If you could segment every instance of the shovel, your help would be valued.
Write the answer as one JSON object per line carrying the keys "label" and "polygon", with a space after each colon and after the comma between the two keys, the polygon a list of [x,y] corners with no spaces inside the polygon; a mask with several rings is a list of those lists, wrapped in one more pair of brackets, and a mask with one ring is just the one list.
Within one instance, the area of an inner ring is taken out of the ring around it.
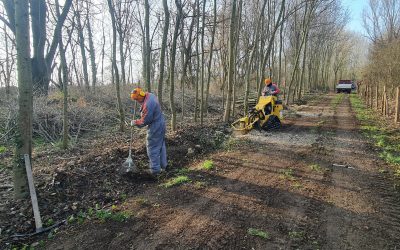
{"label": "shovel", "polygon": [[24,154],[25,165],[30,193],[31,200],[32,206],[35,222],[36,231],[32,233],[24,234],[17,234],[13,235],[13,237],[18,238],[25,238],[34,236],[48,231],[61,225],[66,223],[66,220],[64,220],[46,228],[43,227],[40,213],[38,203],[36,192],[33,181],[33,177],[32,172],[30,158],[28,154]]}
{"label": "shovel", "polygon": [[[129,148],[129,153],[128,157],[124,163],[122,165],[122,172],[125,173],[134,173],[138,172],[138,170],[136,166],[133,161],[132,156],[132,149],[133,131],[133,126],[131,126],[131,132]],[[135,118],[136,108],[134,110],[133,119]]]}

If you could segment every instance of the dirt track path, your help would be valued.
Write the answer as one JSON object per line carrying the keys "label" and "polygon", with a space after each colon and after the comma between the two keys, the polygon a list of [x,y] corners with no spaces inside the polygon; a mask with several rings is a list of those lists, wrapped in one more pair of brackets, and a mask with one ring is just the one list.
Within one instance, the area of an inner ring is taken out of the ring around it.
{"label": "dirt track path", "polygon": [[[192,183],[168,189],[152,184],[138,197],[128,199],[123,206],[136,216],[126,222],[87,223],[70,227],[46,245],[48,249],[223,249],[393,249],[400,248],[400,200],[389,178],[378,171],[387,167],[359,134],[347,95],[335,110],[330,103],[333,96],[326,96],[308,106],[300,107],[297,112],[299,117],[288,119],[282,130],[272,133],[262,133],[255,131],[236,140],[223,151],[212,154],[207,158],[214,161],[215,169],[211,171],[198,170],[198,162],[190,165]],[[249,227],[259,229],[269,234],[269,240],[248,234]]]}

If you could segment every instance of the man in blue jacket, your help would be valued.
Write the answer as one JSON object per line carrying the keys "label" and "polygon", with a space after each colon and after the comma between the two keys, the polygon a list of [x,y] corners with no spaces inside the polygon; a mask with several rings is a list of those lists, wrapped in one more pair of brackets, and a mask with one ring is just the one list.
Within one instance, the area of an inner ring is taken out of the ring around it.
{"label": "man in blue jacket", "polygon": [[141,106],[140,110],[141,114],[140,119],[132,120],[131,123],[132,126],[136,126],[140,128],[147,126],[147,144],[146,142],[147,152],[150,163],[150,170],[147,172],[153,175],[158,175],[162,171],[166,169],[167,165],[167,158],[165,140],[165,136],[166,128],[164,116],[161,111],[161,107],[156,96],[149,92],[145,92],[140,88],[135,88],[131,93],[131,99],[137,101]]}

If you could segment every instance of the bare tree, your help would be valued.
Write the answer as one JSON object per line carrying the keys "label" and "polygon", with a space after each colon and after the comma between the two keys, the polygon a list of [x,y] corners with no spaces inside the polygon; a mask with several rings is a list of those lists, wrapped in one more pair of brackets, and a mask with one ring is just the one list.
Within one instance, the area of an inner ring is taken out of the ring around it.
{"label": "bare tree", "polygon": [[130,48],[130,44],[128,43],[128,39],[132,32],[131,33],[132,28],[131,27],[133,11],[133,4],[132,0],[127,1],[116,1],[116,25],[118,34],[119,44],[119,57],[121,65],[121,76],[122,84],[126,85],[126,64],[127,52]]}
{"label": "bare tree", "polygon": [[86,20],[88,32],[89,52],[90,56],[92,81],[92,86],[93,90],[95,89],[97,80],[97,71],[96,58],[96,54],[94,46],[93,37],[92,26],[90,18],[90,8],[89,1],[87,1],[86,8],[87,12],[86,13]]}
{"label": "bare tree", "polygon": [[[182,18],[181,31],[180,35],[181,41],[181,49],[182,69],[182,73],[180,87],[181,85],[181,110],[182,120],[184,120],[185,114],[185,85],[187,78],[187,71],[189,66],[189,70],[190,74],[192,72],[191,67],[191,57],[192,49],[193,33],[194,25],[196,21],[196,18],[194,14],[196,11],[196,5],[192,3],[192,11],[193,13],[189,27],[189,30],[187,36],[187,44],[185,40],[184,23],[184,18]],[[193,81],[193,77],[189,78]]]}
{"label": "bare tree", "polygon": [[[68,70],[66,58],[64,45],[63,43],[62,32],[60,32],[59,35],[59,48],[61,64],[62,77],[62,81],[59,83],[62,84],[63,98],[63,132],[62,147],[67,150],[68,146],[69,137],[68,110]],[[59,7],[59,3],[58,0],[56,0],[56,12],[58,19],[60,15]],[[71,35],[70,38],[72,37]]]}
{"label": "bare tree", "polygon": [[4,24],[3,30],[4,34],[4,48],[5,56],[4,63],[0,63],[1,71],[1,72],[3,76],[5,89],[6,91],[7,98],[9,98],[10,93],[11,77],[14,70],[15,64],[15,58],[13,54],[15,50],[15,41],[12,40],[9,36],[8,30],[6,25]]}
{"label": "bare tree", "polygon": [[18,90],[19,94],[18,103],[19,108],[18,113],[16,140],[16,152],[13,170],[14,176],[14,190],[16,198],[23,198],[28,196],[28,186],[26,173],[25,169],[24,154],[28,154],[31,158],[32,148],[32,108],[33,104],[32,91],[32,75],[30,57],[30,33],[28,0],[15,0],[15,26],[14,30],[16,38],[17,54],[18,86]]}
{"label": "bare tree", "polygon": [[120,84],[119,73],[117,64],[116,59],[116,52],[117,34],[115,16],[115,10],[111,0],[107,0],[112,22],[113,39],[112,44],[112,61],[113,83],[115,84],[116,90],[117,103],[118,107],[120,123],[120,131],[124,131],[124,125],[125,121],[124,108],[123,110],[120,94]]}
{"label": "bare tree", "polygon": [[177,9],[177,13],[176,18],[174,31],[173,36],[171,49],[170,66],[170,77],[169,75],[170,83],[170,106],[172,115],[171,122],[171,127],[174,132],[176,129],[176,112],[174,100],[174,89],[175,81],[174,83],[175,69],[175,60],[176,52],[177,40],[179,31],[179,27],[181,23],[180,18],[181,20],[182,12],[182,5],[180,0],[175,0],[175,4]]}
{"label": "bare tree", "polygon": [[144,65],[144,69],[145,76],[144,78],[147,90],[147,91],[151,91],[151,63],[150,61],[151,57],[150,35],[150,27],[149,23],[150,13],[150,9],[149,0],[145,0],[145,13],[144,32],[145,30],[144,43],[145,46],[144,51],[144,60],[145,58]]}
{"label": "bare tree", "polygon": [[201,38],[201,74],[200,97],[200,124],[203,125],[204,107],[204,68],[205,64],[204,55],[204,42],[205,22],[205,10],[206,2],[207,1],[203,0],[202,7],[202,19]]}
{"label": "bare tree", "polygon": [[215,34],[217,26],[217,4],[216,0],[214,0],[213,5],[213,22],[211,34],[211,38],[210,51],[208,64],[207,69],[207,76],[205,104],[204,103],[205,106],[204,108],[207,112],[208,108],[208,102],[210,85],[211,75],[211,69],[213,56],[214,48]]}
{"label": "bare tree", "polygon": [[229,44],[229,60],[228,81],[228,90],[225,109],[223,121],[224,119],[224,122],[228,122],[230,117],[231,111],[230,113],[233,88],[234,75],[235,55],[235,43],[234,39],[235,37],[234,35],[237,27],[235,26],[236,24],[236,0],[232,0],[231,5],[231,19],[230,23]]}
{"label": "bare tree", "polygon": [[163,0],[164,16],[165,16],[163,32],[161,49],[160,60],[160,69],[158,85],[158,98],[161,105],[162,103],[163,83],[164,77],[165,59],[165,55],[167,39],[169,26],[169,20],[170,16],[168,7],[167,0]]}
{"label": "bare tree", "polygon": [[198,109],[199,89],[199,80],[200,62],[199,43],[200,23],[200,2],[201,1],[197,0],[195,1],[196,9],[196,46],[195,44],[196,50],[196,73],[195,92],[194,112],[194,121],[197,122],[198,116]]}
{"label": "bare tree", "polygon": [[86,54],[85,45],[84,30],[84,26],[82,25],[81,16],[81,6],[77,6],[77,10],[76,8],[75,13],[77,20],[77,24],[78,38],[81,54],[82,63],[84,80],[86,90],[89,91],[90,87],[89,82],[88,68]]}
{"label": "bare tree", "polygon": [[[32,69],[32,73],[34,88],[43,94],[47,94],[52,70],[51,66],[53,62],[58,44],[58,35],[61,31],[63,24],[71,6],[73,0],[66,0],[60,17],[57,21],[52,35],[50,44],[45,55],[45,46],[47,39],[46,19],[47,15],[47,9],[45,0],[30,1],[30,12],[32,27],[33,48]],[[2,0],[6,10],[8,18],[8,21],[3,19],[13,32],[15,32],[15,22],[16,24],[15,15],[15,6],[13,0]]]}
{"label": "bare tree", "polygon": [[271,54],[272,48],[277,30],[283,22],[283,15],[285,8],[285,0],[281,0],[280,10],[278,16],[276,20],[273,24],[271,33],[269,35],[269,39],[266,50],[265,51],[265,55],[263,55],[263,58],[261,66],[261,81],[259,81],[258,86],[258,97],[261,93],[261,87],[263,83],[263,80],[265,76],[265,70],[266,64],[268,59]]}

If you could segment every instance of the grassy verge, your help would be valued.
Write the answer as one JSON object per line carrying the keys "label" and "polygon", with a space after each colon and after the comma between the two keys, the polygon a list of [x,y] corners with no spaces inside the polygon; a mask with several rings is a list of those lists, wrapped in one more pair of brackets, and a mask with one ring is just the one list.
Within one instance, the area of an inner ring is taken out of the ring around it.
{"label": "grassy verge", "polygon": [[259,237],[265,239],[270,239],[270,235],[269,233],[262,230],[253,228],[249,228],[248,230],[248,234],[250,235]]}
{"label": "grassy verge", "polygon": [[214,169],[214,164],[212,160],[205,160],[202,165],[201,168],[205,170],[210,170]]}
{"label": "grassy verge", "polygon": [[335,95],[336,96],[332,99],[331,104],[331,105],[335,110],[337,107],[342,101],[344,97],[344,94],[343,93],[339,94]]}
{"label": "grassy verge", "polygon": [[169,180],[165,183],[164,183],[160,185],[166,188],[169,188],[175,186],[185,183],[189,182],[191,181],[189,177],[184,175],[179,175]]}
{"label": "grassy verge", "polygon": [[350,97],[351,104],[356,113],[356,117],[361,124],[361,129],[364,135],[373,140],[376,146],[381,149],[380,156],[383,159],[387,162],[395,166],[395,175],[400,177],[400,135],[398,130],[394,130],[387,127],[383,121],[383,118],[379,114],[374,111],[367,108],[359,97],[353,93]]}

